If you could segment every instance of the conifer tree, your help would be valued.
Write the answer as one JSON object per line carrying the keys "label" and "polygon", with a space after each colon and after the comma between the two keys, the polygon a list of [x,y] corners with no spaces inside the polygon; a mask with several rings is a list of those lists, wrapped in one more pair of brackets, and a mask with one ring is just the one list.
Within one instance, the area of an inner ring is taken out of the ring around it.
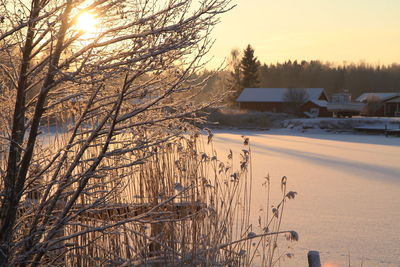
{"label": "conifer tree", "polygon": [[257,59],[254,55],[254,50],[251,46],[250,43],[244,51],[243,57],[240,64],[240,69],[242,73],[241,85],[242,89],[245,88],[254,88],[258,87],[259,83],[258,73],[258,69],[260,65],[259,61]]}

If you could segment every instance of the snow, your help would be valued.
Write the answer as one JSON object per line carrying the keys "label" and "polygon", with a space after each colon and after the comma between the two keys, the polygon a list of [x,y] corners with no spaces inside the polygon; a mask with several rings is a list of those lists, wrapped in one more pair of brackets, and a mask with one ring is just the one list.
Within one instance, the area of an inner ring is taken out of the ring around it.
{"label": "snow", "polygon": [[314,99],[310,100],[310,101],[320,107],[327,107],[328,103],[328,101],[324,100],[319,100]]}
{"label": "snow", "polygon": [[219,155],[226,155],[230,147],[237,155],[235,160],[239,160],[238,154],[243,147],[241,135],[250,136],[253,164],[253,213],[252,221],[256,225],[260,209],[265,207],[265,189],[260,186],[268,172],[271,177],[276,200],[280,191],[280,181],[283,175],[288,177],[288,189],[299,192],[295,200],[290,200],[286,206],[283,229],[295,230],[299,233],[300,239],[294,250],[295,258],[286,260],[279,266],[307,266],[307,251],[312,250],[320,251],[322,263],[348,267],[349,257],[353,266],[373,267],[385,267],[400,266],[400,142],[400,138],[371,135],[335,134],[314,130],[304,133],[286,129],[278,129],[270,131],[261,131],[219,130],[214,133],[214,145]]}
{"label": "snow", "polygon": [[[285,102],[285,95],[288,89],[286,88],[244,88],[242,92],[236,101],[239,102]],[[304,89],[310,101],[311,100],[318,100],[321,95],[325,90],[322,88],[301,88]]]}
{"label": "snow", "polygon": [[400,94],[398,93],[364,93],[355,99],[357,100],[355,101],[360,102],[366,102],[369,96],[374,96],[378,97],[381,101],[383,101],[396,96]]}
{"label": "snow", "polygon": [[354,117],[352,118],[306,118],[292,119],[283,121],[282,125],[284,128],[301,130],[304,129],[314,129],[337,130],[345,130],[350,131],[356,128],[366,128],[385,129],[385,125],[389,129],[400,129],[400,117],[394,117],[393,118],[387,117]]}

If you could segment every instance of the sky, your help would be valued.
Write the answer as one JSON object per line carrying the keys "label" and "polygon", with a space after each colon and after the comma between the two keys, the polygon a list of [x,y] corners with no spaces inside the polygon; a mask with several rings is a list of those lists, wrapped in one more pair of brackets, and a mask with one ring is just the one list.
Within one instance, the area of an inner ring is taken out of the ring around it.
{"label": "sky", "polygon": [[216,41],[210,53],[213,58],[210,64],[212,68],[218,66],[229,54],[234,47],[242,50],[250,43],[255,50],[255,54],[261,62],[268,64],[290,60],[315,60],[328,61],[337,64],[359,63],[363,62],[375,65],[384,64],[400,63],[400,0],[232,0],[237,7],[221,17],[221,21],[216,27],[213,34]]}

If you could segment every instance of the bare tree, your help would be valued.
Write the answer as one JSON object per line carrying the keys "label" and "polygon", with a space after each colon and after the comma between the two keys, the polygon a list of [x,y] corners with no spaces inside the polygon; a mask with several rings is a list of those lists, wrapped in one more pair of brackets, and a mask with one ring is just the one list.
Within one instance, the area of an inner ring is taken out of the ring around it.
{"label": "bare tree", "polygon": [[301,115],[301,111],[300,108],[309,98],[309,97],[306,91],[302,88],[288,88],[285,93],[284,96],[284,101],[288,103],[289,103],[287,111],[291,114],[297,115]]}
{"label": "bare tree", "polygon": [[[49,265],[53,266],[128,265],[152,264],[161,259],[171,260],[178,265],[188,264],[227,265],[250,264],[255,255],[241,252],[252,247],[251,239],[264,236],[263,247],[269,256],[262,261],[271,263],[275,253],[276,234],[289,233],[279,229],[284,201],[293,195],[283,191],[283,200],[275,209],[272,218],[266,217],[265,232],[256,236],[249,227],[250,193],[241,200],[239,192],[244,188],[247,193],[251,179],[247,179],[250,149],[244,150],[239,172],[234,172],[231,165],[218,160],[214,154],[200,153],[198,136],[191,124],[194,112],[205,107],[196,105],[190,93],[193,88],[204,85],[204,80],[193,80],[194,74],[203,67],[202,59],[211,45],[210,33],[220,15],[231,8],[230,0],[170,0],[166,1],[146,0],[39,0],[13,1],[0,0],[0,89],[1,99],[0,173],[1,177],[0,244],[0,266],[30,266]],[[233,229],[239,230],[236,234],[243,240],[233,240]],[[238,202],[249,204],[238,209]],[[290,236],[296,240],[297,235],[289,231]],[[205,165],[213,167],[211,173]],[[236,220],[236,214],[244,220]],[[209,132],[209,143],[213,135]]]}
{"label": "bare tree", "polygon": [[[47,254],[80,233],[71,234],[69,238],[60,236],[60,232],[79,215],[104,203],[118,188],[119,177],[103,181],[114,170],[136,165],[153,153],[147,148],[166,141],[184,130],[186,117],[199,108],[193,105],[189,98],[182,99],[178,96],[195,86],[193,81],[189,81],[192,74],[202,67],[200,60],[208,50],[211,43],[210,32],[218,20],[218,15],[230,9],[229,0],[209,0],[196,2],[185,0],[155,1],[103,0],[90,1],[80,0],[68,0],[56,1],[42,0],[18,1],[0,1],[1,24],[0,33],[2,114],[1,157],[0,265],[38,266]],[[67,138],[56,147],[50,147],[41,136],[45,123],[58,124],[65,118],[69,119],[62,124]],[[35,200],[34,209],[20,207],[29,200]],[[109,161],[116,157],[126,159],[128,154],[132,156],[129,160]],[[108,225],[95,230],[104,231],[112,228]],[[109,190],[103,189],[106,183],[114,185]],[[78,209],[84,198],[87,205]],[[87,227],[87,232],[96,231]]]}
{"label": "bare tree", "polygon": [[377,111],[382,108],[383,105],[381,100],[378,96],[374,94],[369,94],[366,100],[366,104],[363,109],[363,113],[367,116],[376,116]]}
{"label": "bare tree", "polygon": [[240,94],[242,89],[244,89],[240,87],[241,81],[240,58],[240,50],[238,49],[232,49],[230,55],[228,59],[228,65],[230,68],[229,77],[227,80],[228,88],[231,92],[228,96],[227,102],[232,106],[236,106],[237,105],[236,100],[237,98]]}

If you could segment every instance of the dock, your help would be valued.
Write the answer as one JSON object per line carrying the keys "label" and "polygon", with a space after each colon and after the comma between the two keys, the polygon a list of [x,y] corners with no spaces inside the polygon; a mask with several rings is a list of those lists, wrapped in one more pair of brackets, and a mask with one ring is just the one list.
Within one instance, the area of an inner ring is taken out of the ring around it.
{"label": "dock", "polygon": [[374,133],[379,134],[377,133],[382,133],[386,135],[399,135],[400,137],[400,125],[390,125],[391,126],[385,125],[368,125],[364,126],[354,127],[353,129],[357,131],[369,133]]}

